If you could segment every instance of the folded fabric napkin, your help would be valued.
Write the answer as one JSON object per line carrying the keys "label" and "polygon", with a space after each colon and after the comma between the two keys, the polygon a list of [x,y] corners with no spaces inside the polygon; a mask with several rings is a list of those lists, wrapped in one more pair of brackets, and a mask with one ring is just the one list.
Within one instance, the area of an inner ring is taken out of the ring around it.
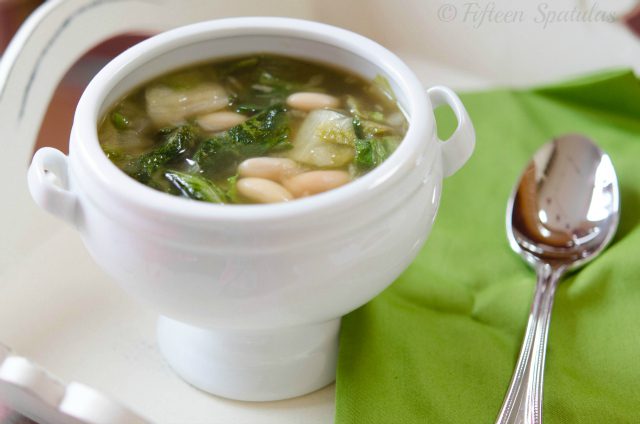
{"label": "folded fabric napkin", "polygon": [[[535,273],[509,248],[505,233],[505,207],[513,185],[534,151],[554,136],[577,131],[590,137],[613,158],[621,190],[621,219],[617,234],[609,248],[583,269],[565,277],[557,291],[550,329],[544,384],[544,423],[640,423],[640,82],[631,71],[614,71],[558,85],[525,91],[507,89],[461,95],[477,131],[476,152],[461,171],[445,180],[441,206],[431,235],[417,259],[395,283],[375,299],[343,319],[337,381],[336,424],[359,423],[494,423],[507,389],[523,337],[535,283]],[[450,114],[437,111],[439,129],[450,132],[455,124]]]}

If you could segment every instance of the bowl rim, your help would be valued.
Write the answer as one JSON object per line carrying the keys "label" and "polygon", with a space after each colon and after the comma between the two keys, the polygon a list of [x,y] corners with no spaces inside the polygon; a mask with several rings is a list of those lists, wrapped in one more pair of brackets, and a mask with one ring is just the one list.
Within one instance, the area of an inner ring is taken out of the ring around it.
{"label": "bowl rim", "polygon": [[[183,26],[155,35],[128,49],[113,59],[92,79],[80,99],[75,114],[70,146],[70,161],[73,174],[77,175],[75,184],[98,205],[102,203],[100,197],[105,196],[139,212],[162,214],[165,219],[188,220],[192,222],[212,221],[231,222],[268,221],[308,217],[313,212],[321,213],[353,207],[393,186],[421,162],[423,154],[434,140],[434,120],[432,107],[425,90],[415,74],[393,53],[372,40],[348,30],[317,22],[299,19],[275,17],[245,17],[217,19]],[[282,36],[324,43],[345,50],[369,62],[386,73],[403,91],[410,111],[408,131],[396,151],[380,165],[368,173],[341,187],[293,201],[273,204],[223,205],[190,200],[157,191],[129,177],[106,157],[100,146],[97,133],[99,115],[108,94],[126,75],[158,56],[191,44],[213,39],[248,35]]]}

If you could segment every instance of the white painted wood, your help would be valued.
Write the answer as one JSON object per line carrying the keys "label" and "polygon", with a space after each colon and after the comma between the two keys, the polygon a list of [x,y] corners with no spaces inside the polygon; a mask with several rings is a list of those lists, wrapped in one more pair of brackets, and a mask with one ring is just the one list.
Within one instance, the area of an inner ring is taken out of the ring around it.
{"label": "white painted wood", "polygon": [[5,357],[0,360],[0,398],[5,405],[27,417],[37,422],[53,424],[144,424],[148,422],[126,408],[108,398],[94,389],[78,383],[64,384],[43,368],[23,357],[14,355],[3,348]]}

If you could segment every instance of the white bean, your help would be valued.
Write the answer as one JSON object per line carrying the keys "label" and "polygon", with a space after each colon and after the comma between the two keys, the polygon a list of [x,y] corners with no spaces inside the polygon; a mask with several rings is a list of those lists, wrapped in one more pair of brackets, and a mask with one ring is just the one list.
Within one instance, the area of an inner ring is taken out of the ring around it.
{"label": "white bean", "polygon": [[283,202],[293,200],[293,195],[281,185],[273,181],[262,178],[251,178],[243,178],[238,180],[236,187],[240,194],[250,200],[259,203],[270,203]]}
{"label": "white bean", "polygon": [[220,111],[201,116],[196,119],[198,125],[205,130],[213,132],[222,131],[243,123],[247,118],[246,116],[238,113],[227,111]]}
{"label": "white bean", "polygon": [[287,158],[263,157],[258,157],[245,160],[238,167],[238,172],[241,177],[252,177],[263,178],[278,182],[286,178],[292,177],[302,172],[302,170],[296,162]]}
{"label": "white bean", "polygon": [[300,174],[284,181],[283,184],[296,198],[307,196],[326,191],[343,185],[347,183],[351,180],[350,174],[344,171],[332,170],[322,170],[318,171],[312,171]]}
{"label": "white bean", "polygon": [[339,99],[333,96],[321,93],[309,92],[299,92],[289,95],[286,100],[286,103],[289,107],[305,111],[309,111],[322,108],[334,108],[338,107],[340,103]]}

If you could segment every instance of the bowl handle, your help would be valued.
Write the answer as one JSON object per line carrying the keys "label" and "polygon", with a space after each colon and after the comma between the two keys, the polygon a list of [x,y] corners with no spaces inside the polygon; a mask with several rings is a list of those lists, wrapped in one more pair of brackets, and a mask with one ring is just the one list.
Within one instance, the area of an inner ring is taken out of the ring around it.
{"label": "bowl handle", "polygon": [[76,225],[77,207],[78,202],[76,194],[71,190],[70,186],[68,168],[68,157],[58,150],[50,147],[46,147],[38,150],[34,156],[28,171],[28,184],[31,195],[37,204],[46,211],[73,225]]}
{"label": "bowl handle", "polygon": [[451,176],[461,168],[467,161],[470,157],[475,147],[475,131],[468,114],[464,106],[458,96],[449,88],[442,86],[435,86],[428,89],[427,93],[434,109],[442,105],[448,105],[453,111],[456,117],[458,124],[453,134],[446,140],[440,140],[440,144],[443,158],[443,171],[444,177]]}

